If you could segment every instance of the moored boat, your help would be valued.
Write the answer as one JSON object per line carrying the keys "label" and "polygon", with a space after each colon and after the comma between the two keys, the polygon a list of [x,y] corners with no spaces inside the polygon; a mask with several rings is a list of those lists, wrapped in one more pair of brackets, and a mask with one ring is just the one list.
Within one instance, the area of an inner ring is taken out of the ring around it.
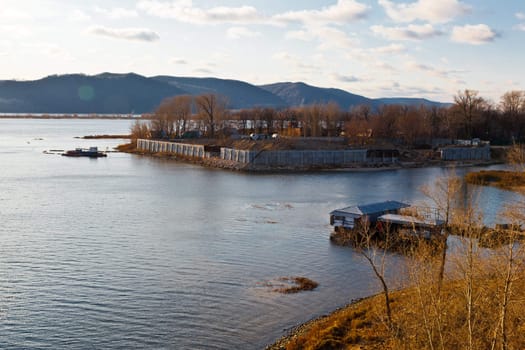
{"label": "moored boat", "polygon": [[106,153],[98,150],[98,147],[90,147],[89,149],[77,148],[75,150],[71,150],[67,151],[64,153],[62,153],[62,156],[75,157],[88,157],[92,158],[105,157],[108,155]]}

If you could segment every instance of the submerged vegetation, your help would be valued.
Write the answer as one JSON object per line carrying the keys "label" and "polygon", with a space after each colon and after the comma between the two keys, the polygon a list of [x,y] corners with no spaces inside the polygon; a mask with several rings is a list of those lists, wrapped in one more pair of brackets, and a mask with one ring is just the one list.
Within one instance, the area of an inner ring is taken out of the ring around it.
{"label": "submerged vegetation", "polygon": [[287,284],[274,290],[281,293],[288,294],[297,293],[303,291],[308,291],[317,288],[318,283],[310,279],[305,277],[296,276],[294,277],[282,277],[278,280]]}
{"label": "submerged vegetation", "polygon": [[487,185],[494,186],[505,189],[518,190],[525,191],[525,173],[521,172],[500,170],[482,170],[482,171],[470,173],[466,174],[465,178],[467,182],[471,184],[482,185]]}

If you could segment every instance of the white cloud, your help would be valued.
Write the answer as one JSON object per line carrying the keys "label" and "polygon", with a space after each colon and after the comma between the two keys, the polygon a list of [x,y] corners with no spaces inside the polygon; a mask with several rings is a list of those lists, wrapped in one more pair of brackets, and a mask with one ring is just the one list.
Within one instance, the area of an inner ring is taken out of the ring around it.
{"label": "white cloud", "polygon": [[176,57],[172,59],[172,63],[179,65],[184,65],[188,64],[188,61],[182,58],[180,58]]}
{"label": "white cloud", "polygon": [[525,13],[521,12],[519,12],[515,14],[516,18],[520,19],[521,20],[525,20]]}
{"label": "white cloud", "polygon": [[336,4],[331,6],[325,7],[320,10],[311,10],[291,11],[280,14],[274,16],[273,19],[279,22],[325,23],[333,24],[334,23],[342,24],[365,18],[369,11],[370,7],[354,0],[338,0]]}
{"label": "white cloud", "polygon": [[195,7],[192,0],[176,0],[172,1],[150,0],[141,0],[137,5],[138,9],[145,12],[150,15],[165,18],[172,18],[181,22],[203,24],[226,23],[248,23],[258,21],[260,16],[256,8],[250,6],[232,7],[222,7],[203,8]]}
{"label": "white cloud", "polygon": [[306,26],[301,30],[287,32],[284,37],[291,40],[312,41],[317,40],[319,43],[318,49],[323,50],[338,48],[342,49],[346,49],[354,47],[359,43],[358,39],[349,35],[341,30],[330,26],[320,25],[309,25],[311,26]]}
{"label": "white cloud", "polygon": [[312,64],[306,62],[304,58],[296,55],[291,54],[287,52],[280,52],[273,55],[272,58],[275,60],[281,61],[294,69],[298,70],[302,72],[306,72],[310,73],[315,71],[319,71],[319,66]]}
{"label": "white cloud", "polygon": [[112,19],[118,19],[131,18],[138,17],[138,13],[133,9],[117,8],[113,8],[109,9],[103,8],[97,6],[96,8],[95,6],[95,12],[105,16],[106,17]]}
{"label": "white cloud", "polygon": [[298,30],[294,31],[290,31],[285,34],[285,38],[290,40],[292,39],[304,41],[310,41],[314,39],[312,35],[310,34],[305,30]]}
{"label": "white cloud", "polygon": [[232,27],[227,30],[227,34],[228,38],[232,39],[251,38],[260,37],[261,33],[260,32],[252,31],[245,27]]}
{"label": "white cloud", "polygon": [[422,40],[431,38],[442,35],[444,33],[434,28],[431,24],[417,25],[412,25],[412,24],[405,27],[387,27],[380,25],[371,26],[371,30],[376,34],[384,37],[390,40]]}
{"label": "white cloud", "polygon": [[160,36],[155,32],[151,30],[142,28],[111,28],[100,26],[95,26],[88,29],[87,32],[91,34],[110,37],[112,38],[129,40],[151,42],[155,41],[160,39]]}
{"label": "white cloud", "polygon": [[427,21],[433,23],[443,23],[451,21],[456,17],[466,13],[470,11],[470,7],[458,0],[421,0],[411,3],[395,3],[389,0],[379,0],[379,4],[384,8],[388,16],[395,21],[400,22],[412,22],[418,20]]}
{"label": "white cloud", "polygon": [[196,73],[203,74],[213,74],[213,71],[207,68],[199,68],[192,70]]}
{"label": "white cloud", "polygon": [[488,43],[493,41],[496,39],[497,35],[490,27],[484,24],[475,25],[455,26],[452,32],[452,40],[461,43],[465,43],[475,45],[479,45]]}
{"label": "white cloud", "polygon": [[4,37],[11,38],[11,39],[17,37],[27,37],[32,36],[33,32],[29,26],[23,25],[0,25],[0,32]]}
{"label": "white cloud", "polygon": [[36,53],[40,55],[44,55],[55,59],[70,60],[72,57],[69,51],[62,47],[52,43],[40,43],[36,44],[23,44],[24,47],[29,49],[31,53]]}
{"label": "white cloud", "polygon": [[518,30],[525,31],[525,23],[522,23],[516,26],[516,27]]}
{"label": "white cloud", "polygon": [[4,6],[0,11],[0,19],[5,20],[11,20],[15,21],[26,20],[31,20],[32,16],[27,12],[14,9],[9,9]]}
{"label": "white cloud", "polygon": [[372,48],[369,50],[371,53],[380,54],[397,54],[402,53],[407,51],[407,49],[404,45],[398,44],[391,44],[389,45],[380,47]]}
{"label": "white cloud", "polygon": [[335,81],[346,83],[350,83],[359,82],[363,80],[353,75],[343,75],[336,73],[332,75]]}
{"label": "white cloud", "polygon": [[68,18],[70,21],[77,22],[87,21],[91,19],[91,18],[89,15],[82,11],[77,9],[70,13],[69,18]]}

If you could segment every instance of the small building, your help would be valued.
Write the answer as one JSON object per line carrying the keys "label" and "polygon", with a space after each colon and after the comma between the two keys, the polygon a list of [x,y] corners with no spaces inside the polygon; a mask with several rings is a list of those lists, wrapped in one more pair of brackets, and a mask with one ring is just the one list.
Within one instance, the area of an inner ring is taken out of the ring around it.
{"label": "small building", "polygon": [[337,231],[338,227],[352,229],[358,225],[366,222],[369,224],[374,224],[382,215],[389,214],[399,214],[401,209],[410,207],[410,205],[408,204],[396,201],[387,201],[383,202],[375,203],[364,205],[357,205],[335,210],[330,213],[330,223]]}

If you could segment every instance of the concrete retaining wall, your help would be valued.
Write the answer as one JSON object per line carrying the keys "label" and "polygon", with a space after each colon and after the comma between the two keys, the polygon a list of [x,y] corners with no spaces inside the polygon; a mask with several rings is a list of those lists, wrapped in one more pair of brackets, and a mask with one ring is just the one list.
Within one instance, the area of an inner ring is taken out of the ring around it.
{"label": "concrete retaining wall", "polygon": [[220,158],[226,160],[242,163],[250,163],[254,165],[279,166],[301,167],[312,166],[342,166],[366,162],[366,150],[346,150],[324,151],[309,150],[301,151],[254,151],[238,150],[227,148],[221,148]]}
{"label": "concrete retaining wall", "polygon": [[[231,161],[241,164],[249,164],[257,166],[278,167],[295,167],[299,168],[308,167],[343,167],[358,164],[394,163],[397,162],[397,157],[391,157],[378,159],[372,158],[367,158],[367,149],[349,150],[295,150],[273,151],[257,151],[239,150],[228,148],[221,148],[218,158],[222,160]],[[156,153],[170,153],[182,156],[197,158],[210,158],[211,154],[205,151],[205,146],[172,142],[138,139],[136,149]]]}
{"label": "concrete retaining wall", "polygon": [[441,159],[449,161],[458,160],[491,160],[490,149],[489,145],[482,147],[457,147],[441,148]]}
{"label": "concrete retaining wall", "polygon": [[169,142],[149,140],[141,139],[137,139],[137,149],[156,153],[159,152],[167,153],[171,153],[183,156],[199,158],[205,158],[209,157],[209,153],[205,152],[203,145],[198,145],[188,144]]}

